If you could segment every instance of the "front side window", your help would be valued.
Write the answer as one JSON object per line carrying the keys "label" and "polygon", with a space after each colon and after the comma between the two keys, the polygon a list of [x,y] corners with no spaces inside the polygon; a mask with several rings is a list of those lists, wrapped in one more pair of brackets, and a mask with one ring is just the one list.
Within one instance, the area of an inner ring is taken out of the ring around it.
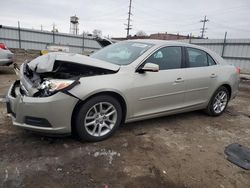
{"label": "front side window", "polygon": [[154,45],[149,43],[135,42],[130,41],[128,42],[122,42],[114,44],[113,44],[102,49],[91,55],[90,57],[105,61],[111,63],[119,65],[127,65],[131,63],[153,46]]}
{"label": "front side window", "polygon": [[160,70],[175,69],[181,68],[182,60],[182,56],[181,47],[165,47],[157,51],[147,59],[145,63],[153,63],[159,65]]}
{"label": "front side window", "polygon": [[206,52],[203,51],[198,49],[192,48],[187,48],[187,55],[189,66],[190,67],[201,67],[208,66],[207,56]]}

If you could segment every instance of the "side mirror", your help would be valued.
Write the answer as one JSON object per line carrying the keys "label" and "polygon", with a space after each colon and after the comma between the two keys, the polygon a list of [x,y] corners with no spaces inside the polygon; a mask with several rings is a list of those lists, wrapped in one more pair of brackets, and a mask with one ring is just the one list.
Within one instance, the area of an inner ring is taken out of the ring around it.
{"label": "side mirror", "polygon": [[139,73],[150,72],[158,72],[159,70],[159,65],[152,63],[146,63],[143,67],[138,70]]}

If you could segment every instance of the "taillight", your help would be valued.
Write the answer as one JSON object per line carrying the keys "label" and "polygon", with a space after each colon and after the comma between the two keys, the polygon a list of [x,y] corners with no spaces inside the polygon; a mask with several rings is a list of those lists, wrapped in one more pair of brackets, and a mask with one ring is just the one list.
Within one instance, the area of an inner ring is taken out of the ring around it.
{"label": "taillight", "polygon": [[0,49],[2,49],[6,50],[7,48],[7,46],[5,44],[1,43],[0,44]]}
{"label": "taillight", "polygon": [[236,67],[236,71],[239,75],[240,73],[240,68],[238,67]]}

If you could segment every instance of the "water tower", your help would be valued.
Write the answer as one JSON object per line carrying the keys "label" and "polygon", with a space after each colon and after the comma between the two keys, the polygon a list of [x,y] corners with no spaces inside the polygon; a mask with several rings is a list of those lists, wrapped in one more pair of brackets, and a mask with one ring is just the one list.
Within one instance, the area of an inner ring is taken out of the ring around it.
{"label": "water tower", "polygon": [[79,30],[78,26],[79,24],[79,18],[75,15],[76,16],[71,16],[70,19],[70,33],[76,35],[77,35]]}

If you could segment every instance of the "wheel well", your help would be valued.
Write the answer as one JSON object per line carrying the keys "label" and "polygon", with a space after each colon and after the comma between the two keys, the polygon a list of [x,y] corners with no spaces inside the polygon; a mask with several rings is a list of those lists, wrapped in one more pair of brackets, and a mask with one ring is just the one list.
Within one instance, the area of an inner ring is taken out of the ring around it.
{"label": "wheel well", "polygon": [[229,100],[231,98],[231,94],[232,90],[230,85],[226,84],[222,85],[224,87],[228,90],[229,94]]}
{"label": "wheel well", "polygon": [[74,126],[72,126],[76,123],[74,122],[75,118],[74,118],[82,105],[83,105],[90,99],[99,95],[108,95],[113,97],[117,99],[121,106],[122,110],[122,123],[126,122],[125,121],[126,116],[127,112],[127,106],[125,101],[123,97],[119,94],[115,92],[109,91],[104,91],[106,92],[101,92],[88,97],[88,98],[83,101],[81,100],[79,100],[74,108],[71,119],[71,129],[73,133],[74,129]]}

